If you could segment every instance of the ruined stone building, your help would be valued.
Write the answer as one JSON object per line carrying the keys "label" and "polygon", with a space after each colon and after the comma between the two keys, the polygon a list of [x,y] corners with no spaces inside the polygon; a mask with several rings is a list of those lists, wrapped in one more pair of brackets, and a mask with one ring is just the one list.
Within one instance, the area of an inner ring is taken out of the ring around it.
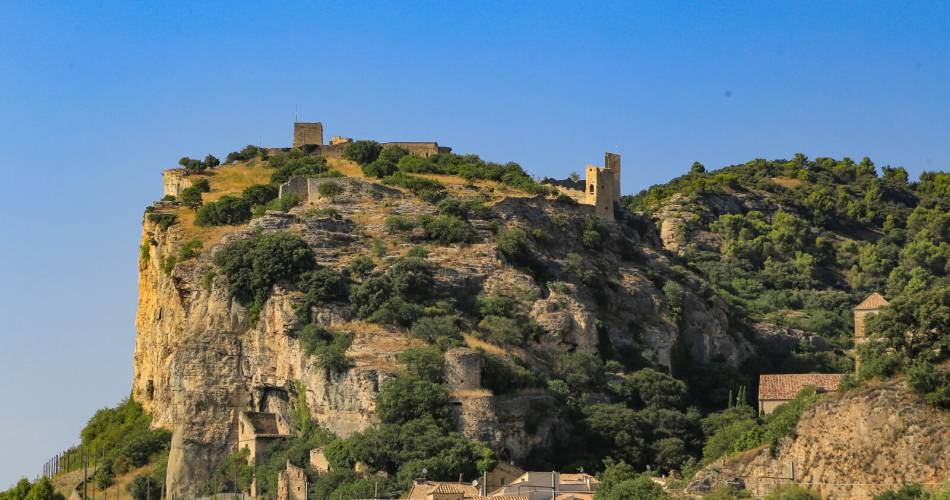
{"label": "ruined stone building", "polygon": [[601,219],[614,220],[613,206],[620,201],[621,155],[607,152],[605,156],[604,167],[587,165],[585,189],[587,204],[592,205],[596,216]]}
{"label": "ruined stone building", "polygon": [[563,179],[564,180],[545,179],[540,183],[551,185],[582,204],[593,206],[594,215],[603,220],[614,220],[614,205],[620,202],[621,190],[621,158],[619,154],[606,152],[603,167],[587,165],[585,171],[585,180]]}
{"label": "ruined stone building", "polygon": [[323,132],[323,126],[321,122],[309,123],[295,122],[293,134],[293,148],[301,148],[308,145],[319,146],[324,145]]}
{"label": "ruined stone building", "polygon": [[278,472],[277,479],[277,500],[307,500],[308,496],[308,481],[304,469],[295,466],[288,461],[286,465],[286,469]]}

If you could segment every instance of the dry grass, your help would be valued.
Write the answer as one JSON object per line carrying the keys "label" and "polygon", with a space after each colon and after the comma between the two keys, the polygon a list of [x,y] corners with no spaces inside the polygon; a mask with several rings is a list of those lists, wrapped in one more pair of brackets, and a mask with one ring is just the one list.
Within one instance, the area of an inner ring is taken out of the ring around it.
{"label": "dry grass", "polygon": [[800,186],[802,183],[802,181],[797,179],[786,177],[774,177],[770,179],[775,183],[784,187],[789,188],[794,188]]}
{"label": "dry grass", "polygon": [[[105,490],[99,489],[94,486],[94,481],[88,481],[86,485],[85,498],[91,498],[95,495],[96,499],[110,500],[114,499],[119,500],[124,500],[132,498],[126,487],[139,475],[151,475],[154,465],[150,464],[130,471],[120,476],[116,476],[114,484]],[[77,476],[77,484],[81,480],[81,474]],[[78,485],[74,484],[66,488],[67,490]],[[77,491],[82,490],[81,486]],[[65,495],[68,499],[70,495]]]}
{"label": "dry grass", "polygon": [[485,389],[467,389],[463,390],[457,390],[451,391],[450,395],[454,398],[460,399],[465,398],[474,398],[489,397],[493,395],[492,391]]}
{"label": "dry grass", "polygon": [[477,338],[467,333],[464,337],[466,345],[472,349],[481,349],[487,352],[498,356],[507,357],[509,353],[509,351],[494,344],[492,344]]}
{"label": "dry grass", "polygon": [[210,179],[211,192],[203,194],[203,201],[214,201],[228,194],[239,195],[247,187],[259,184],[269,184],[271,174],[275,171],[259,160],[249,160],[251,161],[216,168],[208,175],[200,176]]}

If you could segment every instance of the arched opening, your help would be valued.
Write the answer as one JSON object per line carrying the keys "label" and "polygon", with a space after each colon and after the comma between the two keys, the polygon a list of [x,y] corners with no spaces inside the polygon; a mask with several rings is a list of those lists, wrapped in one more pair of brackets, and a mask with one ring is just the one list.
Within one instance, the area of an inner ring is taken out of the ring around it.
{"label": "arched opening", "polygon": [[595,192],[595,188],[594,184],[591,184],[590,187],[590,193],[594,193]]}

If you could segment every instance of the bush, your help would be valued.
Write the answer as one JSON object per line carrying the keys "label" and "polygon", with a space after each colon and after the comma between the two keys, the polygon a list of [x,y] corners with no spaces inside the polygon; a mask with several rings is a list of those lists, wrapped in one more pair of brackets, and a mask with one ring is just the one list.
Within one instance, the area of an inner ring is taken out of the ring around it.
{"label": "bush", "polygon": [[319,184],[317,189],[321,197],[328,198],[332,198],[341,194],[345,191],[339,183],[335,182],[324,182]]}
{"label": "bush", "polygon": [[246,187],[242,193],[242,198],[252,205],[265,205],[272,200],[278,197],[279,191],[277,186],[269,184],[261,184]]}
{"label": "bush", "polygon": [[453,345],[461,344],[462,336],[461,331],[458,325],[459,319],[454,316],[438,316],[434,317],[424,317],[412,324],[411,331],[412,336],[428,343],[438,345],[445,348],[449,347]]}
{"label": "bush", "polygon": [[380,153],[378,159],[389,162],[394,164],[398,163],[402,158],[408,154],[408,151],[400,147],[396,146],[391,146],[387,147],[384,147]]}
{"label": "bush", "polygon": [[478,327],[482,337],[491,342],[501,345],[515,345],[520,346],[524,345],[526,339],[525,330],[522,326],[522,321],[514,318],[489,315],[479,322]]}
{"label": "bush", "polygon": [[300,198],[294,194],[287,194],[281,197],[272,200],[266,205],[267,210],[286,212],[292,208],[300,204]]}
{"label": "bush", "polygon": [[351,262],[347,267],[347,269],[351,275],[359,279],[369,275],[374,270],[376,266],[372,259],[366,256],[359,256],[354,259]]}
{"label": "bush", "polygon": [[352,342],[352,337],[348,334],[333,332],[314,324],[309,324],[303,328],[299,335],[301,346],[305,355],[317,357],[315,366],[324,370],[328,373],[340,373],[349,368],[350,364],[345,355],[346,351]]}
{"label": "bush", "polygon": [[349,143],[345,146],[343,154],[344,158],[355,162],[361,165],[366,165],[372,163],[380,156],[382,149],[381,145],[375,141],[361,140]]}
{"label": "bush", "polygon": [[193,181],[191,187],[193,187],[199,191],[199,193],[205,193],[210,192],[210,184],[208,178],[200,178]]}
{"label": "bush", "polygon": [[148,220],[159,227],[163,231],[167,229],[178,222],[177,216],[175,214],[165,213],[159,213],[157,212],[148,214]]}
{"label": "bush", "polygon": [[391,162],[380,159],[367,164],[361,165],[361,169],[364,175],[368,177],[382,178],[390,176],[397,172],[397,166]]}
{"label": "bush", "polygon": [[412,220],[405,216],[399,215],[389,215],[384,220],[384,227],[387,232],[391,234],[399,232],[404,232],[412,230],[415,226],[415,224]]}
{"label": "bush", "polygon": [[299,151],[293,151],[269,159],[269,165],[277,170],[271,176],[271,184],[281,184],[296,176],[315,177],[328,177],[339,176],[339,173],[328,169],[325,158],[318,156],[307,156]]}
{"label": "bush", "polygon": [[243,224],[250,220],[251,216],[250,204],[246,200],[232,196],[225,196],[217,201],[204,204],[197,212],[195,223],[199,226],[228,225]]}
{"label": "bush", "polygon": [[467,221],[451,215],[440,215],[435,217],[427,216],[423,216],[419,218],[418,225],[423,229],[426,239],[436,241],[441,244],[468,243],[475,241],[475,232],[471,224]]}
{"label": "bush", "polygon": [[481,378],[482,386],[490,390],[496,395],[506,394],[523,388],[541,386],[540,381],[534,373],[529,369],[497,356],[483,351],[479,351],[482,361]]}
{"label": "bush", "polygon": [[179,250],[178,259],[182,261],[192,259],[200,255],[203,244],[199,239],[195,238],[186,242]]}
{"label": "bush", "polygon": [[514,264],[520,266],[526,267],[536,275],[543,271],[543,265],[538,258],[531,242],[526,232],[522,229],[516,227],[505,231],[499,237],[497,241],[497,247],[504,257]]}
{"label": "bush", "polygon": [[227,279],[229,293],[245,306],[254,305],[257,311],[269,296],[272,285],[282,281],[294,281],[303,273],[317,268],[314,255],[305,241],[298,236],[290,233],[281,232],[270,234],[258,234],[250,238],[231,242],[215,254],[213,259]]}
{"label": "bush", "polygon": [[178,164],[188,171],[193,172],[200,172],[206,169],[206,165],[199,160],[186,157],[182,157],[178,162]]}
{"label": "bush", "polygon": [[347,299],[349,292],[349,281],[340,273],[328,268],[321,267],[315,270],[303,272],[297,280],[297,286],[303,293],[303,301],[298,310],[298,316],[302,321],[307,322],[311,321],[310,312],[312,307],[318,304]]}
{"label": "bush", "polygon": [[423,348],[411,348],[407,349],[398,355],[398,360],[405,366],[407,375],[415,378],[439,384],[444,383],[444,358],[442,353],[438,348],[430,347]]}
{"label": "bush", "polygon": [[444,193],[445,186],[437,181],[421,177],[406,174],[398,172],[384,179],[383,183],[387,185],[391,185],[405,188],[424,199],[428,201],[437,197]]}
{"label": "bush", "polygon": [[132,482],[127,485],[127,490],[133,500],[141,500],[160,499],[162,491],[162,484],[151,477],[147,475],[139,475],[134,478]]}
{"label": "bush", "polygon": [[202,200],[201,191],[193,186],[181,190],[178,198],[181,203],[186,206],[195,210],[202,205]]}
{"label": "bush", "polygon": [[262,159],[265,158],[265,154],[263,150],[253,145],[248,145],[238,152],[231,152],[226,157],[225,163],[229,164],[240,161],[246,161],[254,158],[258,158]]}
{"label": "bush", "polygon": [[377,413],[382,423],[401,424],[414,420],[428,417],[446,426],[450,417],[448,394],[443,386],[426,380],[410,377],[398,377],[389,380],[384,383],[377,398]]}

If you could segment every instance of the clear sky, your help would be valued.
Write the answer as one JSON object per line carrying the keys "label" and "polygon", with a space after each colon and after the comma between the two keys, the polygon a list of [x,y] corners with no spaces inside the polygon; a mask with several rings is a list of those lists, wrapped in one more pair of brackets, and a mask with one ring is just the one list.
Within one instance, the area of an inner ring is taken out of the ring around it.
{"label": "clear sky", "polygon": [[535,176],[562,176],[602,160],[604,150],[623,153],[625,194],[684,173],[695,159],[712,169],[757,158],[870,156],[878,165],[906,166],[914,178],[923,170],[947,170],[950,159],[950,9],[945,2],[504,2],[240,2],[226,5],[201,2],[54,2],[13,0],[0,9],[0,345],[0,489],[24,475],[35,476],[48,456],[78,441],[79,429],[97,408],[114,404],[130,392],[138,252],[142,208],[162,195],[160,172],[184,156],[223,155],[248,143],[289,146],[295,109],[301,121],[323,121],[327,134],[386,140],[432,140],[497,161],[517,161]]}

